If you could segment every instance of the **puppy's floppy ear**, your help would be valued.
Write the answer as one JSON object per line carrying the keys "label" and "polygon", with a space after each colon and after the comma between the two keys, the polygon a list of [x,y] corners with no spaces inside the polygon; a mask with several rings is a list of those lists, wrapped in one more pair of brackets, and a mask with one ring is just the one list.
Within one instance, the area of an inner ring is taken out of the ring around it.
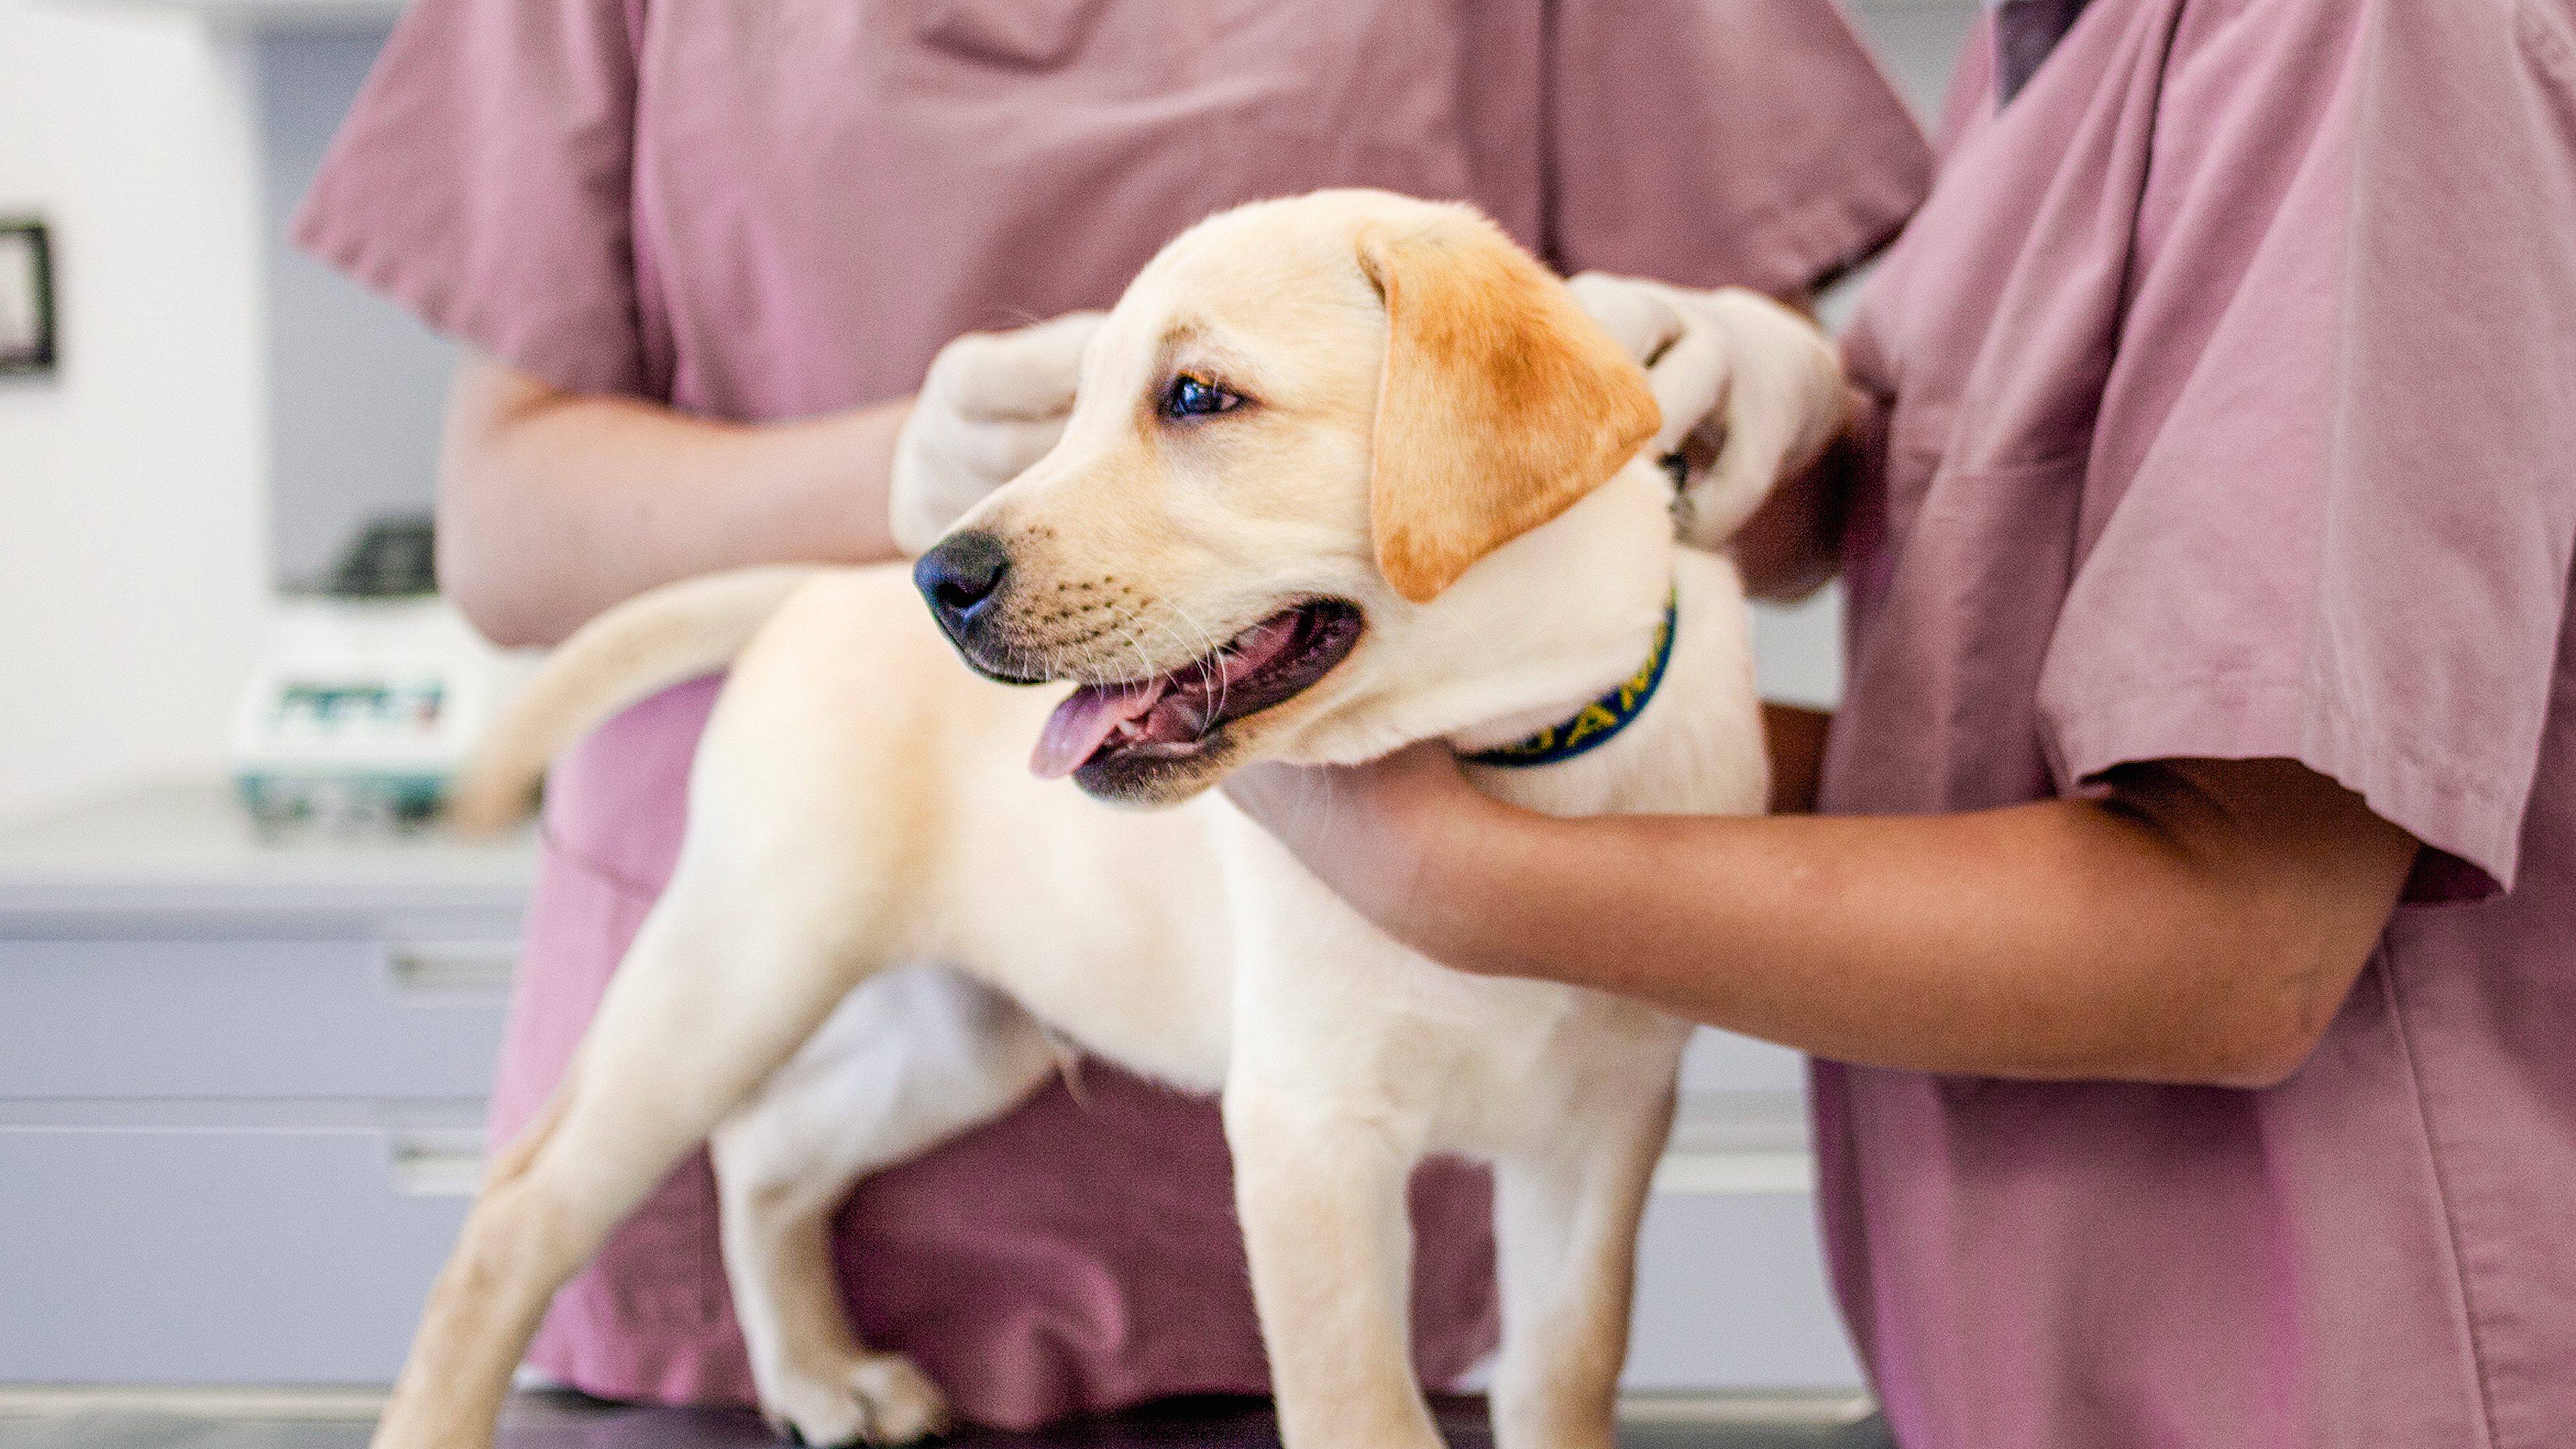
{"label": "puppy's floppy ear", "polygon": [[1462,206],[1443,208],[1427,222],[1366,222],[1355,240],[1360,266],[1385,299],[1390,336],[1375,421],[1372,514],[1377,560],[1387,580],[1408,600],[1427,602],[1490,551],[1563,512],[1627,463],[1658,426],[1659,414],[1643,373],[1616,342],[1578,307],[1563,285],[1487,220]]}

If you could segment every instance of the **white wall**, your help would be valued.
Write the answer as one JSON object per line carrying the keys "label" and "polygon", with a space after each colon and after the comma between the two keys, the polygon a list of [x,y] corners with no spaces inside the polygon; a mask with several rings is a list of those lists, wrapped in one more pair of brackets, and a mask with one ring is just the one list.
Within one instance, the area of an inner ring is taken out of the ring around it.
{"label": "white wall", "polygon": [[225,713],[253,661],[264,625],[267,577],[255,184],[246,54],[238,44],[211,39],[198,19],[160,9],[0,0],[0,214],[35,212],[52,224],[62,362],[52,379],[0,378],[0,818],[87,794],[138,776],[218,769]]}

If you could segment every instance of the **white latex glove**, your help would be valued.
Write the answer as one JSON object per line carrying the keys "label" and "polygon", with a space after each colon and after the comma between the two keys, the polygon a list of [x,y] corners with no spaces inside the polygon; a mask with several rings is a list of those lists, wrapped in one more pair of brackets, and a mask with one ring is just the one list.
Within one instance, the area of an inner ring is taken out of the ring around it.
{"label": "white latex glove", "polygon": [[1578,303],[1645,367],[1664,422],[1649,448],[1658,459],[1679,452],[1688,470],[1674,509],[1680,540],[1700,548],[1720,549],[1758,508],[1776,482],[1810,465],[1846,423],[1845,379],[1834,343],[1806,317],[1742,287],[1700,292],[1648,280],[1585,271],[1569,280]]}
{"label": "white latex glove", "polygon": [[937,353],[895,444],[889,499],[892,538],[907,557],[922,554],[965,512],[1044,455],[1059,439],[1073,403],[1082,353],[1105,313],[1083,310],[1003,333],[964,333]]}

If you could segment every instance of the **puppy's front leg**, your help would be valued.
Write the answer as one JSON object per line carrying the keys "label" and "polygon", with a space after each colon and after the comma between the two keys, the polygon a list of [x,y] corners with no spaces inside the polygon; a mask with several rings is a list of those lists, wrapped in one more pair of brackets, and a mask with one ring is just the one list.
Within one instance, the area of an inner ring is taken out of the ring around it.
{"label": "puppy's front leg", "polygon": [[1671,1068],[1677,1067],[1681,1029],[1631,1040],[1601,1039],[1601,1053],[1629,1066],[1627,1073],[1602,1072],[1591,1082],[1578,1081],[1562,1112],[1494,1161],[1498,1260],[1505,1333],[1490,1395],[1497,1449],[1614,1449],[1616,1388],[1627,1347],[1637,1235],[1653,1174],[1672,1122]]}
{"label": "puppy's front leg", "polygon": [[1271,1082],[1237,1071],[1222,1100],[1241,1220],[1284,1442],[1291,1449],[1438,1449],[1442,1442],[1414,1380],[1409,1347],[1410,1226],[1406,1195],[1411,1169],[1421,1153],[1418,1140],[1387,1122],[1334,1112],[1313,1100],[1314,1082]]}
{"label": "puppy's front leg", "polygon": [[1237,942],[1231,1057],[1222,1101],[1237,1203],[1286,1449],[1440,1449],[1442,1442],[1416,1383],[1410,1352],[1411,1229],[1407,1197],[1411,1170],[1424,1152],[1429,1120],[1393,1088],[1408,1073],[1383,1000],[1402,949],[1376,932],[1249,820],[1232,815],[1223,839]]}

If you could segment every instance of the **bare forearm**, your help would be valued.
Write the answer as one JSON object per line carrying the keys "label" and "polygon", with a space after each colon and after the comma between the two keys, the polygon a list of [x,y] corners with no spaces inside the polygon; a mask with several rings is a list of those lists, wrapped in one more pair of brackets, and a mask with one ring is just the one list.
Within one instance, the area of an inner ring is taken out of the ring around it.
{"label": "bare forearm", "polygon": [[[1542,821],[1503,835],[1517,853],[1471,874],[1426,873],[1414,945],[1463,969],[1576,982],[1643,998],[1678,1014],[1840,1059],[1932,1071],[2035,1076],[2175,1076],[2225,1081],[2257,1068],[2221,1033],[2193,1026],[2189,1005],[2215,984],[2231,996],[2272,983],[2196,980],[2225,954],[2189,921],[2142,922],[2163,901],[2149,870],[2127,867],[2106,880],[2072,862],[2113,852],[2087,837],[2123,830],[2091,807],[2046,805],[1990,816],[1902,819]],[[2199,1064],[2132,1053],[2129,1044],[2169,1031],[2206,1052]],[[1678,901],[1669,884],[1678,876],[1708,884]],[[2211,1021],[2236,1020],[2241,1011],[2211,1010]]]}
{"label": "bare forearm", "polygon": [[439,490],[441,588],[490,636],[506,644],[551,644],[617,601],[674,579],[734,566],[787,561],[862,561],[893,556],[885,502],[893,444],[907,404],[887,404],[795,423],[749,426],[693,418],[631,399],[561,393],[496,363],[477,359],[460,368],[452,394]]}
{"label": "bare forearm", "polygon": [[1959,816],[1862,818],[1541,817],[1443,788],[1429,772],[1363,798],[1337,796],[1348,836],[1303,840],[1289,812],[1258,808],[1365,915],[1426,954],[1464,970],[1564,981],[1637,996],[1677,1014],[1847,1061],[1948,1073],[2264,1085],[2296,1066],[2350,986],[2401,885],[2414,843],[2331,785],[2282,761],[2255,783],[2289,802],[2250,828],[2183,774],[2166,774],[2115,801],[2061,800]]}

